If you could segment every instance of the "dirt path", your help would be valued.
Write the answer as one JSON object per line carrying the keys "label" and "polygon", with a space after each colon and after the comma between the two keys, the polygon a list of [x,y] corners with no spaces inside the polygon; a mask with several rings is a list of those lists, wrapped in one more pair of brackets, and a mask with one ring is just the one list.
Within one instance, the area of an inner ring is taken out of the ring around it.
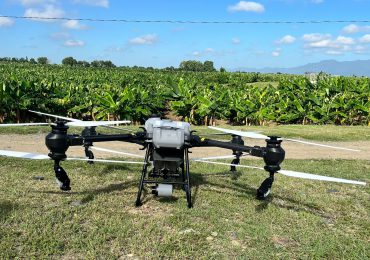
{"label": "dirt path", "polygon": [[[283,147],[286,152],[286,158],[299,159],[363,159],[370,160],[370,141],[358,141],[354,142],[325,142],[324,144],[340,146],[348,148],[358,149],[363,152],[355,152],[325,148],[288,142],[283,143]],[[48,151],[44,143],[46,134],[33,134],[31,135],[0,135],[0,149],[7,150],[21,151],[47,154]],[[144,151],[139,150],[140,146],[133,144],[121,142],[108,142],[99,144],[97,142],[95,146],[104,148],[118,150],[138,154],[144,156]],[[208,148],[193,148],[191,156],[193,158],[205,157],[212,156],[229,155],[231,154],[230,150],[219,148]],[[70,147],[67,153],[68,156],[75,157],[84,157],[83,147]],[[98,151],[94,151],[96,158],[116,157],[119,155]],[[253,142],[248,140],[245,145],[256,146],[254,145],[265,146],[265,142],[262,140],[253,140]]]}

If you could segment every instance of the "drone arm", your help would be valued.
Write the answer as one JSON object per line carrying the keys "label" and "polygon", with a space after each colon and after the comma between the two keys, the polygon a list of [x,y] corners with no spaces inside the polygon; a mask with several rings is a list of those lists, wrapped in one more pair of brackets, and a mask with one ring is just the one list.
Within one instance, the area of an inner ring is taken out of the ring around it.
{"label": "drone arm", "polygon": [[88,136],[84,137],[84,141],[87,142],[99,142],[116,141],[125,141],[129,142],[135,140],[136,138],[136,136],[131,134],[121,134],[117,135],[102,135]]}
{"label": "drone arm", "polygon": [[[224,142],[202,138],[198,136],[192,136],[191,143],[192,147],[211,146],[219,147],[233,150],[233,152],[244,152],[248,153],[253,156],[262,157],[265,163],[264,169],[269,173],[269,177],[264,180],[260,186],[257,191],[257,199],[264,199],[270,193],[272,185],[274,181],[274,174],[280,170],[280,165],[283,161],[285,157],[285,152],[281,145],[282,140],[278,140],[278,138],[273,136],[266,140],[266,147],[258,147],[260,146],[251,147],[245,146],[239,143],[233,143]],[[238,163],[238,161],[233,161],[233,166]],[[231,168],[232,172],[236,168]],[[240,158],[235,158],[237,160]]]}
{"label": "drone arm", "polygon": [[86,143],[102,142],[115,141],[122,141],[136,143],[140,144],[144,143],[140,135],[130,134],[109,135],[102,135],[98,134],[100,135],[85,136],[75,135],[68,135],[68,142],[69,146],[80,146],[85,144]]}
{"label": "drone arm", "polygon": [[191,146],[194,147],[218,147],[232,150],[236,151],[245,152],[253,156],[260,157],[264,157],[265,153],[265,148],[257,146],[253,147],[227,142],[220,141],[203,138],[201,138],[198,136],[193,135],[191,141]]}
{"label": "drone arm", "polygon": [[248,146],[241,145],[227,142],[217,141],[218,140],[205,139],[202,146],[218,147],[232,150],[249,153],[251,152],[253,148]]}

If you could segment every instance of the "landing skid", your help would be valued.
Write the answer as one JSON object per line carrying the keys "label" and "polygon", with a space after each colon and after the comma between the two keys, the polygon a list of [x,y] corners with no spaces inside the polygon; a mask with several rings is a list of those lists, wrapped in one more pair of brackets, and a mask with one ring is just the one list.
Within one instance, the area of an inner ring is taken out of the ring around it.
{"label": "landing skid", "polygon": [[146,184],[155,185],[162,184],[173,185],[177,185],[183,188],[186,194],[187,204],[188,208],[192,208],[191,188],[190,181],[189,159],[188,152],[189,154],[188,148],[183,149],[184,155],[183,162],[179,168],[174,172],[169,172],[165,175],[159,174],[157,170],[154,168],[149,171],[148,170],[149,165],[151,164],[150,160],[153,156],[153,150],[154,148],[150,145],[148,145],[144,161],[145,163],[142,170],[142,173],[139,185],[138,190],[137,198],[135,204],[138,207],[142,205],[142,193],[144,188]]}

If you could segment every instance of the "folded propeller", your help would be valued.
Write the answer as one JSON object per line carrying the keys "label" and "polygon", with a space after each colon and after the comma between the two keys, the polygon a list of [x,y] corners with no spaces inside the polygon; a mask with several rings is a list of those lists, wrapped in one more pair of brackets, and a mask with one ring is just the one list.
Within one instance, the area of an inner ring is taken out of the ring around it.
{"label": "folded propeller", "polygon": [[[259,133],[247,131],[241,131],[228,129],[217,127],[209,126],[210,129],[217,130],[226,133],[243,137],[251,138],[256,139],[270,139],[270,137]],[[302,144],[311,145],[329,148],[336,149],[345,150],[349,151],[360,152],[360,150],[342,147],[335,146],[323,144],[316,143],[303,140],[294,139],[288,138],[279,138],[278,140],[288,141],[302,143]]]}

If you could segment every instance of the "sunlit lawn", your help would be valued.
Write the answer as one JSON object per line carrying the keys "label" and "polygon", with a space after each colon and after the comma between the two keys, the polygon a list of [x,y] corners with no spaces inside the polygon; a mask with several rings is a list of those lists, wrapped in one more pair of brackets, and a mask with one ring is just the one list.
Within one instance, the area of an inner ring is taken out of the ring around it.
{"label": "sunlit lawn", "polygon": [[[370,255],[370,187],[309,181],[280,176],[276,177],[271,198],[263,203],[255,199],[255,190],[266,176],[266,172],[242,169],[237,180],[232,179],[227,167],[191,163],[194,208],[187,209],[184,191],[175,189],[174,199],[160,199],[147,194],[142,207],[136,208],[134,204],[141,166],[95,165],[67,162],[63,164],[72,179],[72,191],[64,194],[56,187],[51,161],[34,161],[0,158],[0,259],[25,258],[107,259],[139,257],[144,258],[165,258],[192,259],[197,258],[296,259],[306,258],[353,259],[368,259]],[[285,169],[297,170],[331,176],[370,181],[370,161],[324,160],[286,160],[283,165]],[[263,163],[255,160],[242,163],[258,165]],[[45,180],[35,180],[34,176],[44,176]]]}

